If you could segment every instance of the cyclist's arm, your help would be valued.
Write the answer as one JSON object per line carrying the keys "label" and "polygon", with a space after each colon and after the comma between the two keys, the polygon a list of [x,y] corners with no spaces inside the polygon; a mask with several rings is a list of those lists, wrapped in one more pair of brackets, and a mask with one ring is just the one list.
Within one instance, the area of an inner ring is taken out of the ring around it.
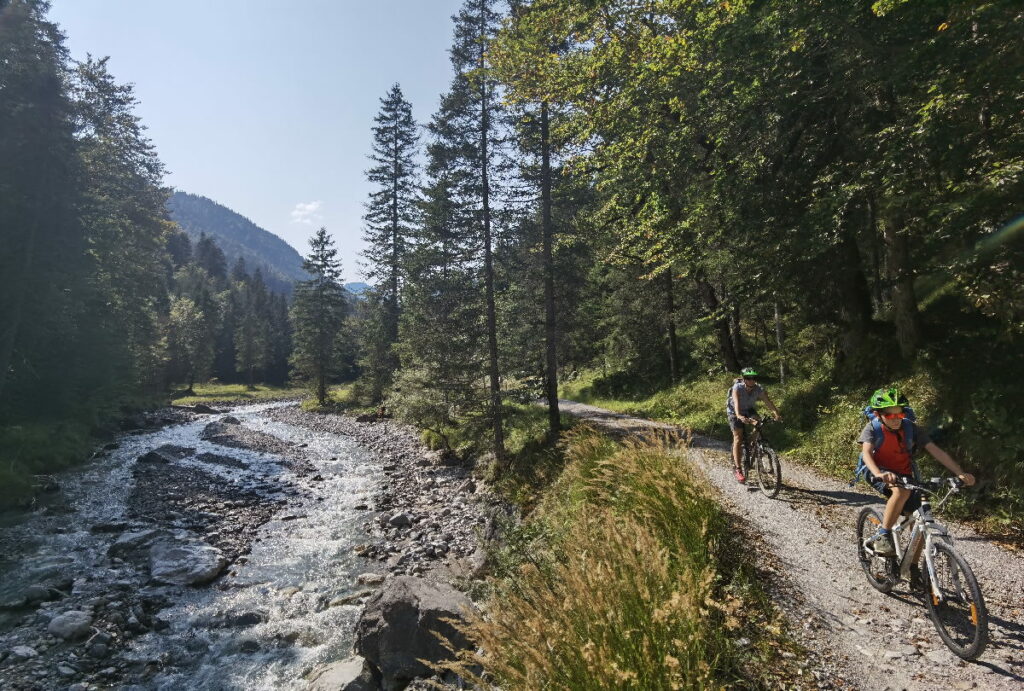
{"label": "cyclist's arm", "polygon": [[953,473],[968,486],[973,485],[975,481],[974,476],[968,473],[965,473],[959,465],[952,457],[933,442],[929,442],[924,447],[925,450],[945,467]]}
{"label": "cyclist's arm", "polygon": [[761,398],[766,404],[773,413],[776,418],[781,421],[782,417],[778,409],[769,397],[766,391],[762,391]]}
{"label": "cyclist's arm", "polygon": [[873,458],[873,442],[862,442],[862,454],[864,462],[868,469],[873,475],[889,484],[895,483],[897,479],[895,474],[888,471],[882,471]]}

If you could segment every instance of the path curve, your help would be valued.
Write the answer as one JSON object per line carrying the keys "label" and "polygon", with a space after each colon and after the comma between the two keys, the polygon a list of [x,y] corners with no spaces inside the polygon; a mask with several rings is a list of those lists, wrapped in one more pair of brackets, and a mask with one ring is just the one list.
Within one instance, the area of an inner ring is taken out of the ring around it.
{"label": "path curve", "polygon": [[[770,587],[772,597],[790,619],[794,635],[830,668],[826,678],[837,674],[840,682],[858,689],[1020,689],[1024,684],[1024,557],[990,543],[966,525],[948,522],[959,550],[977,574],[990,614],[990,645],[977,663],[964,663],[947,650],[932,625],[924,603],[903,584],[888,597],[871,588],[856,561],[852,527],[862,506],[881,505],[880,498],[793,462],[783,461],[783,489],[776,499],[766,499],[755,486],[740,485],[732,475],[728,444],[695,435],[683,454],[705,472],[711,483],[719,489],[725,506],[764,539],[758,567],[777,575]],[[559,400],[560,410],[618,436],[680,432],[677,426],[635,418],[568,400]]]}

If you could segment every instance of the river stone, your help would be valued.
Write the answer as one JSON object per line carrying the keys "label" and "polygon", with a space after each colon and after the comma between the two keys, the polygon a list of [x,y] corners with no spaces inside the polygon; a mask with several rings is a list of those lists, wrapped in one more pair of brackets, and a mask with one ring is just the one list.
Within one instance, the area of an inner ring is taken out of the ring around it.
{"label": "river stone", "polygon": [[200,542],[174,542],[167,541],[154,544],[150,551],[150,573],[155,580],[176,585],[199,585],[207,583],[217,577],[226,565],[226,560],[221,552],[213,546]]}
{"label": "river stone", "polygon": [[236,425],[241,424],[239,419],[231,415],[221,418],[220,422],[224,424],[234,424]]}
{"label": "river stone", "polygon": [[71,610],[60,615],[51,620],[47,628],[48,633],[56,637],[66,640],[74,640],[85,636],[91,631],[92,617],[89,613],[76,610]]}
{"label": "river stone", "polygon": [[136,556],[158,539],[168,537],[172,534],[168,531],[157,529],[146,529],[148,530],[135,531],[122,534],[108,549],[108,556],[122,558]]}
{"label": "river stone", "polygon": [[407,527],[412,525],[412,519],[410,515],[406,513],[396,513],[389,520],[390,525],[398,527]]}
{"label": "river stone", "polygon": [[21,660],[25,660],[38,657],[39,653],[33,648],[29,646],[22,645],[20,646],[16,646],[10,650],[12,656]]}
{"label": "river stone", "polygon": [[358,584],[370,585],[377,585],[383,583],[386,577],[382,574],[369,572],[358,575],[357,580]]}
{"label": "river stone", "polygon": [[425,675],[432,671],[420,660],[436,662],[452,659],[452,655],[435,634],[440,634],[456,649],[470,649],[472,643],[447,620],[464,621],[464,613],[472,608],[472,603],[464,594],[445,584],[429,582],[410,576],[398,576],[389,582],[367,602],[356,627],[355,652],[366,658],[381,673],[384,691],[400,690],[414,677]]}
{"label": "river stone", "polygon": [[358,656],[351,656],[344,660],[328,664],[313,671],[307,687],[307,691],[377,691],[380,687],[374,678],[372,669],[365,659]]}

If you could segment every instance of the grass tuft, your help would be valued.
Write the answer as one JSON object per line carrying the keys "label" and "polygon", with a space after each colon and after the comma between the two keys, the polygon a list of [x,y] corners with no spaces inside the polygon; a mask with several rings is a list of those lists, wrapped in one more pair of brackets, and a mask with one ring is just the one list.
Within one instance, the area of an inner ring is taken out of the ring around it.
{"label": "grass tuft", "polygon": [[496,684],[507,689],[684,689],[757,684],[760,673],[752,655],[734,642],[743,636],[755,640],[754,649],[764,640],[778,638],[753,622],[764,622],[769,615],[764,600],[752,594],[757,590],[731,533],[730,522],[705,479],[668,447],[630,442],[621,446],[584,427],[568,433],[562,447],[566,467],[544,494],[531,518],[511,534],[498,558],[498,567],[485,613],[472,621],[466,633],[478,642],[480,653],[465,653],[452,669],[482,685]]}

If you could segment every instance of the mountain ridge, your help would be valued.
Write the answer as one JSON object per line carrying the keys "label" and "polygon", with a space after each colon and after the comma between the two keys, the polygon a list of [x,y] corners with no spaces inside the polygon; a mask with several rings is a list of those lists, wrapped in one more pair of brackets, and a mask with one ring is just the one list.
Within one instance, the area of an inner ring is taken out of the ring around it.
{"label": "mountain ridge", "polygon": [[175,190],[166,204],[170,216],[188,236],[193,244],[204,234],[211,238],[225,254],[229,268],[235,264],[239,257],[243,258],[249,270],[260,269],[268,286],[278,292],[291,293],[295,282],[308,279],[308,275],[302,270],[302,256],[290,245],[278,236],[259,226],[241,214],[205,196]]}

